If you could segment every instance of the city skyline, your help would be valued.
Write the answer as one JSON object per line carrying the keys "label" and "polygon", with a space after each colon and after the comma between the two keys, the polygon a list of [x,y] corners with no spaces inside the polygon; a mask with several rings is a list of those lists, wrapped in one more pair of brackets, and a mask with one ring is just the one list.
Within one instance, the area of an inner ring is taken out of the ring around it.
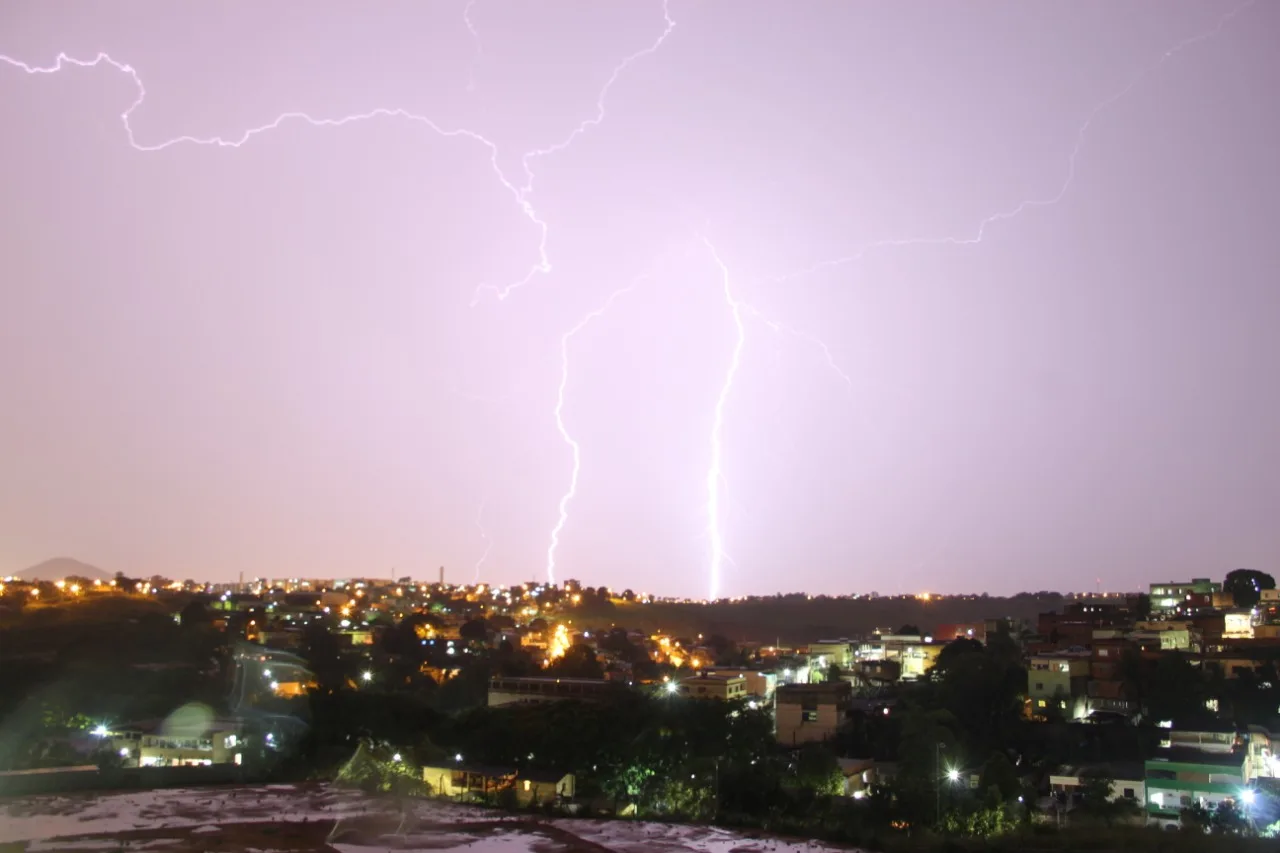
{"label": "city skyline", "polygon": [[13,450],[0,486],[0,576],[64,553],[114,573],[209,579],[402,575],[504,584],[569,577],[672,596],[1054,589],[1140,587],[1151,578],[1216,577],[1241,566],[1271,571],[1280,548],[1269,511],[1280,499],[1279,412],[1266,366],[1277,362],[1274,222],[1280,179],[1267,164],[1280,110],[1266,97],[1277,69],[1268,44],[1280,12],[1264,3],[979,5],[931,10],[847,5],[787,14],[782,5],[672,2],[534,7],[482,2],[401,6],[375,20],[330,2],[299,16],[246,4],[81,16],[73,24],[36,3],[13,4],[0,46],[0,87],[12,117],[0,179],[9,190],[0,263],[0,442]]}

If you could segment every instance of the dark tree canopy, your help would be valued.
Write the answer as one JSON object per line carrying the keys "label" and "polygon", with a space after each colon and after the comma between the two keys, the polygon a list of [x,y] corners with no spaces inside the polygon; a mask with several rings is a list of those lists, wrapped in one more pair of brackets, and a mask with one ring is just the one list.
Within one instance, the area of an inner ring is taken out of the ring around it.
{"label": "dark tree canopy", "polygon": [[1233,595],[1234,603],[1239,607],[1252,607],[1259,601],[1262,590],[1276,589],[1275,577],[1260,571],[1249,569],[1236,569],[1227,574],[1223,584],[1223,591]]}
{"label": "dark tree canopy", "polygon": [[484,643],[488,638],[488,626],[483,619],[474,619],[464,623],[459,630],[459,636],[465,640]]}

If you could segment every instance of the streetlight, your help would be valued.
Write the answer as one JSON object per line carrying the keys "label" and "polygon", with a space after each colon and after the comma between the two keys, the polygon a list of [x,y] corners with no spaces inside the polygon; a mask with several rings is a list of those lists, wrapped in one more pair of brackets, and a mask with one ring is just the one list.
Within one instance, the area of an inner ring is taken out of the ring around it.
{"label": "streetlight", "polygon": [[949,782],[954,783],[958,782],[960,778],[960,772],[956,769],[953,768],[947,771],[947,778]]}

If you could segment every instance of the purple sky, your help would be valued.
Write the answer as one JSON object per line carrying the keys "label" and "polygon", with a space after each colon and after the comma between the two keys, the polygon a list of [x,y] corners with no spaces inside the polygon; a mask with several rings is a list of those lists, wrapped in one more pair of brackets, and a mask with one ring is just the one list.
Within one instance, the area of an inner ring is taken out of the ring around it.
{"label": "purple sky", "polygon": [[[562,422],[580,448],[581,471],[555,551],[556,576],[671,595],[706,595],[718,561],[720,593],[915,591],[1122,588],[1246,566],[1274,570],[1280,552],[1280,417],[1275,370],[1280,361],[1280,170],[1277,165],[1280,5],[1191,2],[816,3],[670,0],[668,36],[661,2],[136,3],[68,5],[19,0],[0,10],[0,66],[0,574],[61,554],[130,573],[229,580],[245,576],[436,575],[501,583],[547,577],[548,548],[574,461],[555,419],[563,336],[609,303],[568,341]],[[132,74],[107,62],[40,75],[23,71],[102,53],[135,69],[146,98],[121,122],[141,92]],[[421,116],[438,125],[387,115],[321,127],[286,112],[328,121],[384,108]],[[541,230],[551,269],[510,290],[539,262]],[[707,489],[718,431],[722,477]]]}

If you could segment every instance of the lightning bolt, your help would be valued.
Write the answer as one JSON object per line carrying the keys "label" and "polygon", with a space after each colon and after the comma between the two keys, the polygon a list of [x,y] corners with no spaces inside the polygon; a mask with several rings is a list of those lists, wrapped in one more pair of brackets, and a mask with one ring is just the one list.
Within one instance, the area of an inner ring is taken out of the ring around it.
{"label": "lightning bolt", "polygon": [[1107,109],[1128,96],[1143,80],[1163,67],[1165,63],[1183,51],[1218,34],[1233,19],[1246,9],[1254,5],[1257,0],[1248,0],[1220,17],[1212,28],[1182,40],[1166,51],[1155,61],[1136,74],[1127,84],[1099,103],[1088,113],[1076,133],[1074,145],[1068,157],[1066,176],[1055,193],[1044,199],[1026,199],[1010,209],[992,214],[981,220],[972,235],[968,237],[949,236],[888,239],[865,244],[846,256],[820,262],[775,278],[775,283],[783,283],[828,269],[859,261],[869,253],[878,249],[923,246],[972,246],[982,243],[989,228],[999,222],[1011,220],[1031,209],[1052,207],[1060,203],[1067,194],[1075,178],[1078,159],[1084,147],[1087,135],[1097,117]]}
{"label": "lightning bolt", "polygon": [[487,498],[481,501],[477,512],[475,523],[481,538],[486,544],[485,550],[475,565],[475,575],[474,582],[478,584],[480,580],[481,567],[487,559],[493,547],[493,543],[483,524],[483,515]]}
{"label": "lightning bolt", "polygon": [[722,488],[724,482],[722,433],[725,419],[725,408],[740,366],[746,338],[743,304],[734,297],[729,269],[710,240],[703,235],[702,241],[720,270],[722,291],[736,330],[736,338],[732,350],[730,364],[716,401],[710,440],[711,449],[709,466],[706,476],[708,531],[711,549],[709,571],[710,599],[717,599],[722,568],[726,560],[732,562],[725,551],[721,514]]}
{"label": "lightning bolt", "polygon": [[[132,125],[132,116],[144,103],[147,92],[140,75],[132,65],[116,60],[103,51],[87,61],[60,52],[52,66],[36,66],[0,53],[0,62],[32,75],[46,75],[60,72],[67,67],[92,68],[105,65],[129,77],[138,94],[120,116],[129,145],[140,152],[156,152],[184,144],[225,148],[240,148],[254,138],[292,122],[301,122],[317,128],[333,128],[380,118],[395,118],[423,125],[444,138],[463,137],[480,144],[489,152],[489,161],[494,174],[539,234],[538,259],[521,279],[502,288],[483,284],[477,287],[470,304],[474,307],[484,292],[492,292],[499,302],[504,301],[516,290],[529,283],[535,276],[549,274],[552,268],[547,251],[549,227],[527,197],[532,193],[534,177],[532,165],[535,160],[565,150],[579,136],[604,121],[608,94],[623,72],[636,61],[657,51],[676,27],[668,9],[670,0],[663,0],[664,31],[649,46],[626,57],[615,67],[597,96],[595,116],[583,121],[561,141],[550,146],[525,152],[522,157],[523,184],[518,186],[506,176],[499,163],[498,146],[479,132],[465,128],[445,128],[430,118],[399,108],[378,108],[337,118],[318,118],[300,110],[282,113],[268,123],[248,129],[235,137],[181,135],[151,145],[139,142]],[[464,22],[479,46],[478,36],[469,16],[474,0],[469,0],[464,10]]]}
{"label": "lightning bolt", "polygon": [[837,362],[828,344],[816,336],[770,318],[752,305],[745,303],[740,303],[741,310],[756,319],[776,333],[790,335],[801,339],[811,344],[820,350],[828,366],[852,389],[853,385],[851,377]]}
{"label": "lightning bolt", "polygon": [[[526,211],[527,216],[534,210],[527,197],[532,193],[535,176],[532,165],[535,160],[566,150],[581,135],[604,121],[606,114],[606,101],[610,91],[624,71],[633,63],[656,52],[664,43],[676,26],[676,22],[670,15],[669,0],[663,0],[664,30],[650,45],[628,56],[616,66],[597,96],[595,115],[583,121],[562,140],[548,147],[527,152],[521,157],[522,170],[525,176],[524,184],[516,190],[517,201]],[[523,278],[503,288],[482,284],[477,287],[471,302],[473,307],[478,303],[483,293],[492,292],[498,301],[505,301],[513,291],[525,285],[537,275],[550,273],[552,269],[546,250],[548,227],[544,221],[536,220],[541,232],[538,261]]]}
{"label": "lightning bolt", "polygon": [[560,543],[560,537],[568,520],[568,507],[576,495],[581,465],[581,447],[569,432],[564,421],[564,407],[569,374],[569,342],[592,322],[607,312],[616,299],[634,289],[638,280],[613,292],[601,306],[588,313],[575,325],[560,338],[561,372],[554,410],[554,421],[563,441],[570,447],[572,455],[572,465],[569,483],[558,504],[558,519],[551,531],[547,555],[547,578],[549,583],[555,583],[556,553]]}
{"label": "lightning bolt", "polygon": [[478,32],[470,16],[471,11],[477,0],[467,0],[464,6],[462,15],[465,26],[470,35],[475,46],[475,53],[472,60],[468,66],[468,83],[466,89],[469,93],[475,90],[475,67],[483,55],[483,46]]}

